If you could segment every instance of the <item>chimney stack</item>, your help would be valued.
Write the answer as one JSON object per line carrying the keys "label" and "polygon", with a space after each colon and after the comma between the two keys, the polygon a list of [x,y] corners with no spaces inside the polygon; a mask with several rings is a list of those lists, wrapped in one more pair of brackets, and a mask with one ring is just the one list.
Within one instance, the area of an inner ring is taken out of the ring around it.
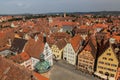
{"label": "chimney stack", "polygon": [[36,34],[35,36],[34,39],[35,37],[35,42],[39,41],[38,40],[38,36]]}
{"label": "chimney stack", "polygon": [[43,42],[46,43],[46,34],[44,32],[43,37]]}

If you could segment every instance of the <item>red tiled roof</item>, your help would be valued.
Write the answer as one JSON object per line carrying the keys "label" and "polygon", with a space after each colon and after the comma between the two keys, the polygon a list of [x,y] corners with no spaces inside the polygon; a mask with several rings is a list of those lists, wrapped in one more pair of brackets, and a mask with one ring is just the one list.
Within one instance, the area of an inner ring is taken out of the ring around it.
{"label": "red tiled roof", "polygon": [[114,39],[118,42],[120,42],[120,36],[118,36],[114,35],[113,38],[116,38]]}
{"label": "red tiled roof", "polygon": [[92,27],[95,28],[107,28],[109,26],[105,24],[96,24]]}
{"label": "red tiled roof", "polygon": [[89,44],[85,46],[87,47],[84,48],[84,50],[88,51],[92,51]]}
{"label": "red tiled roof", "polygon": [[85,25],[82,25],[81,24],[80,29],[86,29],[89,28]]}
{"label": "red tiled roof", "polygon": [[64,39],[59,39],[61,40],[58,40],[55,44],[60,50],[64,48],[67,43]]}
{"label": "red tiled roof", "polygon": [[58,33],[54,33],[49,36],[52,37],[56,40],[57,39],[65,39],[63,38],[69,39],[70,37],[70,35],[64,32],[56,32]]}
{"label": "red tiled roof", "polygon": [[41,39],[39,39],[36,41],[33,39],[29,39],[29,40],[25,47],[25,52],[26,52],[32,57],[40,59],[39,58],[40,54],[42,53],[44,48],[44,44]]}
{"label": "red tiled roof", "polygon": [[49,79],[35,72],[34,71],[34,76],[39,80],[49,80]]}
{"label": "red tiled roof", "polygon": [[11,57],[9,59],[13,60],[14,62],[21,63],[29,59],[31,57],[25,52],[23,52],[19,54]]}
{"label": "red tiled roof", "polygon": [[2,57],[0,57],[0,77],[1,75],[0,80],[37,80],[33,74],[32,71],[30,71],[27,69],[23,67],[22,67],[18,64],[13,63],[13,62]]}
{"label": "red tiled roof", "polygon": [[67,22],[63,21],[56,21],[52,23],[50,23],[50,26],[55,26],[56,25],[60,27],[63,26],[75,26],[79,24],[77,22],[73,22],[65,21]]}
{"label": "red tiled roof", "polygon": [[79,49],[80,45],[80,42],[82,39],[80,35],[75,35],[74,37],[70,39],[70,43],[71,43],[73,48],[75,52]]}
{"label": "red tiled roof", "polygon": [[31,57],[25,52],[23,52],[19,54],[21,57],[23,61],[24,59],[24,61],[29,59]]}

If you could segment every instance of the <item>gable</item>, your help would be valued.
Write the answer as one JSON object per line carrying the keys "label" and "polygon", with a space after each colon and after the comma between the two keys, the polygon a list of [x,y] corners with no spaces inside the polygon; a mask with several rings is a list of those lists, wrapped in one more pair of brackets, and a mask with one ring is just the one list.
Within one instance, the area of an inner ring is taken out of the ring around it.
{"label": "gable", "polygon": [[75,53],[75,52],[71,44],[72,43],[67,43],[67,44],[64,49],[64,50],[68,50],[67,49]]}
{"label": "gable", "polygon": [[58,45],[52,45],[51,49],[53,50],[54,49],[60,50],[59,49],[57,46]]}
{"label": "gable", "polygon": [[87,58],[92,58],[93,59],[94,58],[91,52],[90,51],[86,51],[84,50],[77,56]]}
{"label": "gable", "polygon": [[113,59],[113,63],[119,64],[118,63],[119,61],[118,60],[115,53],[114,52],[111,46],[109,48],[108,46],[108,50],[107,48],[98,59],[99,60],[103,60],[103,58],[107,58],[108,62],[112,62],[108,60]]}
{"label": "gable", "polygon": [[43,54],[45,55],[48,54],[46,55],[51,55],[52,53],[51,49],[48,44],[49,43],[45,43]]}

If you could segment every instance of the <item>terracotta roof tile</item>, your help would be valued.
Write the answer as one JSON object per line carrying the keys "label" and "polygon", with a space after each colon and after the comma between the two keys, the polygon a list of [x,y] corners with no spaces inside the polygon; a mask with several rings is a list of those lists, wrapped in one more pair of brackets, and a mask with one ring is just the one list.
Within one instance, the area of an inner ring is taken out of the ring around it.
{"label": "terracotta roof tile", "polygon": [[38,60],[41,53],[42,53],[44,48],[44,44],[41,39],[39,39],[36,41],[33,39],[29,39],[28,43],[26,44],[25,49],[24,51],[30,55],[31,57],[38,58]]}
{"label": "terracotta roof tile", "polygon": [[14,56],[10,56],[12,57],[8,58],[15,62],[20,64],[21,63],[31,58],[30,57],[26,52],[25,52],[23,52]]}
{"label": "terracotta roof tile", "polygon": [[60,39],[65,39],[63,38],[69,39],[70,37],[70,35],[64,32],[58,32],[51,34],[50,37],[53,37],[55,40]]}
{"label": "terracotta roof tile", "polygon": [[38,80],[49,80],[49,79],[35,72],[34,71],[34,76],[37,77]]}
{"label": "terracotta roof tile", "polygon": [[64,39],[59,39],[61,40],[58,40],[55,44],[60,50],[64,48],[67,43]]}
{"label": "terracotta roof tile", "polygon": [[25,52],[23,52],[19,54],[21,56],[22,60],[26,61],[27,60],[31,57]]}
{"label": "terracotta roof tile", "polygon": [[117,36],[115,35],[111,37],[115,38],[115,39],[119,44],[120,40],[120,36]]}
{"label": "terracotta roof tile", "polygon": [[70,39],[70,43],[71,43],[73,48],[75,52],[79,49],[81,40],[82,40],[82,37],[79,35],[75,35],[74,37]]}
{"label": "terracotta roof tile", "polygon": [[0,80],[6,79],[4,80],[37,80],[31,71],[28,70],[23,67],[22,67],[18,64],[16,64],[11,61],[4,58],[0,57],[0,77],[1,75]]}

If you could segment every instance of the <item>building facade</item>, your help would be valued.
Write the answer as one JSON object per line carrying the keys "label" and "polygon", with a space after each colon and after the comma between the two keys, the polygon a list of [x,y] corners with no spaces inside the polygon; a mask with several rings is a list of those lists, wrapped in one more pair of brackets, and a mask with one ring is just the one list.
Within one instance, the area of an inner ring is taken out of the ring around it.
{"label": "building facade", "polygon": [[32,57],[26,61],[24,61],[24,62],[19,65],[21,65],[30,70],[34,70],[35,68],[33,67],[37,64],[36,63],[40,62],[38,61],[40,60]]}
{"label": "building facade", "polygon": [[63,53],[63,59],[67,61],[69,63],[73,65],[76,65],[76,60],[77,54],[74,50],[71,44],[69,42],[65,47]]}
{"label": "building facade", "polygon": [[94,73],[98,75],[96,76],[102,77],[100,78],[107,79],[108,78],[110,80],[115,80],[117,73],[119,62],[119,60],[117,56],[118,56],[117,53],[118,55],[118,51],[116,51],[117,47],[116,49],[112,44],[109,43],[105,44],[106,46],[102,48],[105,50],[101,50],[102,52],[100,56],[98,57],[97,66],[97,71]]}
{"label": "building facade", "polygon": [[45,60],[49,62],[51,67],[53,64],[53,55],[52,51],[47,42],[46,41],[43,52]]}
{"label": "building facade", "polygon": [[85,47],[83,49],[78,55],[78,62],[77,67],[78,69],[91,73],[95,72],[94,71],[94,66],[96,58],[96,49],[92,42],[90,40]]}
{"label": "building facade", "polygon": [[52,49],[54,59],[58,60],[62,59],[63,55],[63,50],[67,43],[64,39],[61,39],[57,41],[56,42],[53,46],[52,44],[51,50]]}
{"label": "building facade", "polygon": [[62,55],[63,49],[60,50],[57,46],[58,45],[52,45],[51,50],[52,48],[53,56],[56,60],[60,60],[62,57]]}

